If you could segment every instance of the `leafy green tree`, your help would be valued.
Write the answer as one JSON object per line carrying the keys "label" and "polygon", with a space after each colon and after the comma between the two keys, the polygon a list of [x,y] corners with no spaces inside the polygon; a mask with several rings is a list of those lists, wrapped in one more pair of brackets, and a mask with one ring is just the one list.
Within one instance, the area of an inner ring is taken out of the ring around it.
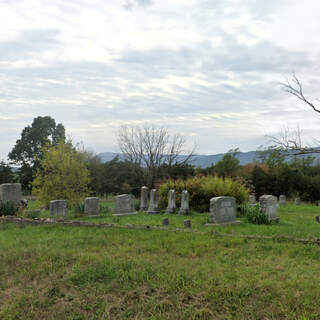
{"label": "leafy green tree", "polygon": [[49,145],[44,145],[42,152],[42,158],[34,180],[32,183],[33,187],[33,193],[38,197],[40,201],[46,205],[49,205],[50,200],[59,199],[64,199],[68,201],[69,205],[74,205],[80,202],[88,193],[88,187],[90,180],[83,153],[78,151],[73,145],[71,141],[66,142],[60,141],[57,145],[53,146]]}
{"label": "leafy green tree", "polygon": [[14,176],[10,166],[7,164],[2,160],[0,163],[0,184],[5,183],[10,183],[14,181]]}
{"label": "leafy green tree", "polygon": [[55,120],[49,116],[43,116],[45,117],[38,116],[40,117],[34,118],[31,126],[26,126],[22,131],[21,138],[17,140],[15,145],[8,156],[12,163],[20,166],[20,181],[24,189],[30,189],[30,184],[42,158],[43,147],[46,145],[57,145],[61,139],[65,142],[65,127],[61,124],[56,124]]}
{"label": "leafy green tree", "polygon": [[219,176],[224,177],[235,177],[240,166],[239,163],[240,163],[238,159],[236,157],[237,154],[239,154],[239,149],[237,148],[238,149],[230,150],[224,155],[222,159],[217,162],[214,168],[215,171]]}
{"label": "leafy green tree", "polygon": [[279,167],[284,164],[286,160],[286,155],[284,151],[283,153],[283,150],[279,148],[274,146],[271,146],[266,149],[263,150],[261,149],[257,151],[258,155],[258,158],[259,162],[266,164],[269,168],[274,168]]}

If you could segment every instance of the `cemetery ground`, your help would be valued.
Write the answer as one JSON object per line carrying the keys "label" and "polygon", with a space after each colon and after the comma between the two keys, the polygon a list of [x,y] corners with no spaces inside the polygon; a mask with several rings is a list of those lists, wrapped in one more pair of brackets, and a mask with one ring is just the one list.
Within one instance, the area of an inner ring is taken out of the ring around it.
{"label": "cemetery ground", "polygon": [[[55,225],[24,226],[7,223],[0,223],[0,319],[297,319],[301,320],[320,319],[320,247],[315,244],[305,244],[274,239],[247,239],[242,235],[285,235],[297,238],[320,237],[320,225],[315,222],[315,216],[320,214],[320,207],[303,204],[299,206],[289,204],[279,208],[280,223],[271,225],[254,225],[243,221],[240,225],[214,227],[204,227],[209,215],[193,212],[187,216],[172,214],[149,215],[145,213],[124,217],[113,217],[111,209],[106,209],[100,217],[81,217],[73,218],[97,223],[106,222],[115,224],[113,228],[90,228]],[[166,230],[128,229],[117,227],[128,224],[160,226],[163,217],[169,217],[170,224]],[[177,232],[175,228],[183,228],[184,219],[192,220],[192,229],[199,232]],[[29,202],[29,208],[39,208],[39,202]],[[112,200],[101,203],[106,207],[112,207]],[[213,233],[212,230],[232,235],[228,237]],[[44,211],[43,216],[49,215]]]}

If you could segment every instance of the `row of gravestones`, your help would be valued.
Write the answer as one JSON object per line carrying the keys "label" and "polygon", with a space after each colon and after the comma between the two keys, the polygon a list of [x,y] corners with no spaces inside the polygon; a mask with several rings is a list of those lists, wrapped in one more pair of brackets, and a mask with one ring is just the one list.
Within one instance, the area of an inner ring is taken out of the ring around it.
{"label": "row of gravestones", "polygon": [[[285,195],[280,195],[279,198],[279,205],[285,205],[287,204],[287,200]],[[249,198],[249,203],[250,205],[254,205],[256,204],[256,200],[255,195],[250,195]],[[294,201],[295,205],[299,205],[301,204],[301,200],[299,197],[297,199],[296,197]],[[318,202],[318,206],[320,206],[320,199]],[[274,196],[276,199],[277,201],[277,197]]]}

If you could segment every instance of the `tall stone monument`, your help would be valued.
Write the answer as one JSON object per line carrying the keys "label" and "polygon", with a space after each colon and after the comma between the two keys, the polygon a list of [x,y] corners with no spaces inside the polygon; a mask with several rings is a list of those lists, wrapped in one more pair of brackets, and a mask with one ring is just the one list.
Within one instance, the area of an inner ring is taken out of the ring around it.
{"label": "tall stone monument", "polygon": [[171,189],[170,191],[169,189],[168,198],[168,206],[166,210],[166,213],[170,213],[168,214],[175,213],[176,211],[176,195],[175,190]]}
{"label": "tall stone monument", "polygon": [[141,193],[140,206],[140,211],[147,211],[148,207],[148,198],[149,188],[147,186],[143,186],[141,189]]}
{"label": "tall stone monument", "polygon": [[149,207],[147,212],[150,214],[155,214],[159,213],[158,206],[158,193],[156,189],[152,189],[150,193],[150,198]]}
{"label": "tall stone monument", "polygon": [[189,213],[189,192],[187,190],[183,190],[181,194],[181,206],[179,210],[179,214],[184,215]]}
{"label": "tall stone monument", "polygon": [[7,201],[11,201],[15,203],[16,205],[20,205],[21,203],[22,197],[21,184],[19,183],[8,183],[4,184],[1,184],[0,187],[0,201],[7,202]]}
{"label": "tall stone monument", "polygon": [[271,195],[264,195],[259,198],[260,211],[266,215],[270,223],[271,222],[279,222],[279,218],[277,214],[278,205],[277,203],[277,199],[275,196]]}
{"label": "tall stone monument", "polygon": [[121,216],[132,215],[136,214],[135,210],[134,209],[134,196],[129,194],[124,194],[115,197],[115,207],[113,216]]}
{"label": "tall stone monument", "polygon": [[67,201],[65,200],[52,200],[49,205],[50,215],[50,216],[55,217],[64,217],[66,216],[68,211],[67,206]]}
{"label": "tall stone monument", "polygon": [[99,198],[95,197],[89,197],[85,199],[84,208],[84,213],[88,215],[99,215]]}
{"label": "tall stone monument", "polygon": [[233,197],[226,196],[223,196],[219,197],[215,197],[211,199],[210,200],[210,211],[209,224],[206,225],[210,225],[214,224],[216,225],[223,224],[236,224],[241,222],[236,220],[236,205],[235,198]]}

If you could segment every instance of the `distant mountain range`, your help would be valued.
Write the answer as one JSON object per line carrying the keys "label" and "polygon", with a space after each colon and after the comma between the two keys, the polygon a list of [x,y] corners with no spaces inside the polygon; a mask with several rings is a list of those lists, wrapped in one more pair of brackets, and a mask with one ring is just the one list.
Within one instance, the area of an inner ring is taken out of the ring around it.
{"label": "distant mountain range", "polygon": [[[189,163],[197,167],[206,168],[219,161],[224,155],[222,152],[221,154],[209,155],[196,155],[191,159]],[[236,156],[239,160],[241,165],[244,165],[254,161],[257,155],[256,151],[251,151],[249,152],[241,152]],[[120,160],[124,161],[125,159],[125,155],[120,153],[108,152],[104,152],[97,155],[101,159],[101,161],[106,162],[113,160],[116,156],[118,156]],[[186,156],[181,155],[178,160],[183,160]]]}
{"label": "distant mountain range", "polygon": [[[188,162],[197,167],[205,168],[208,167],[222,159],[225,154],[221,152],[220,154],[210,155],[196,155]],[[258,157],[258,152],[254,151],[247,152],[240,152],[236,157],[240,162],[241,165],[245,165],[254,162]],[[124,161],[125,159],[125,155],[120,153],[108,152],[104,152],[97,155],[103,162],[107,162],[113,160],[117,155],[119,158],[119,160]],[[311,156],[315,157],[315,162],[320,162],[320,154],[311,154]],[[179,160],[183,160],[186,156],[183,155],[179,156]],[[304,156],[299,156],[302,157]]]}

